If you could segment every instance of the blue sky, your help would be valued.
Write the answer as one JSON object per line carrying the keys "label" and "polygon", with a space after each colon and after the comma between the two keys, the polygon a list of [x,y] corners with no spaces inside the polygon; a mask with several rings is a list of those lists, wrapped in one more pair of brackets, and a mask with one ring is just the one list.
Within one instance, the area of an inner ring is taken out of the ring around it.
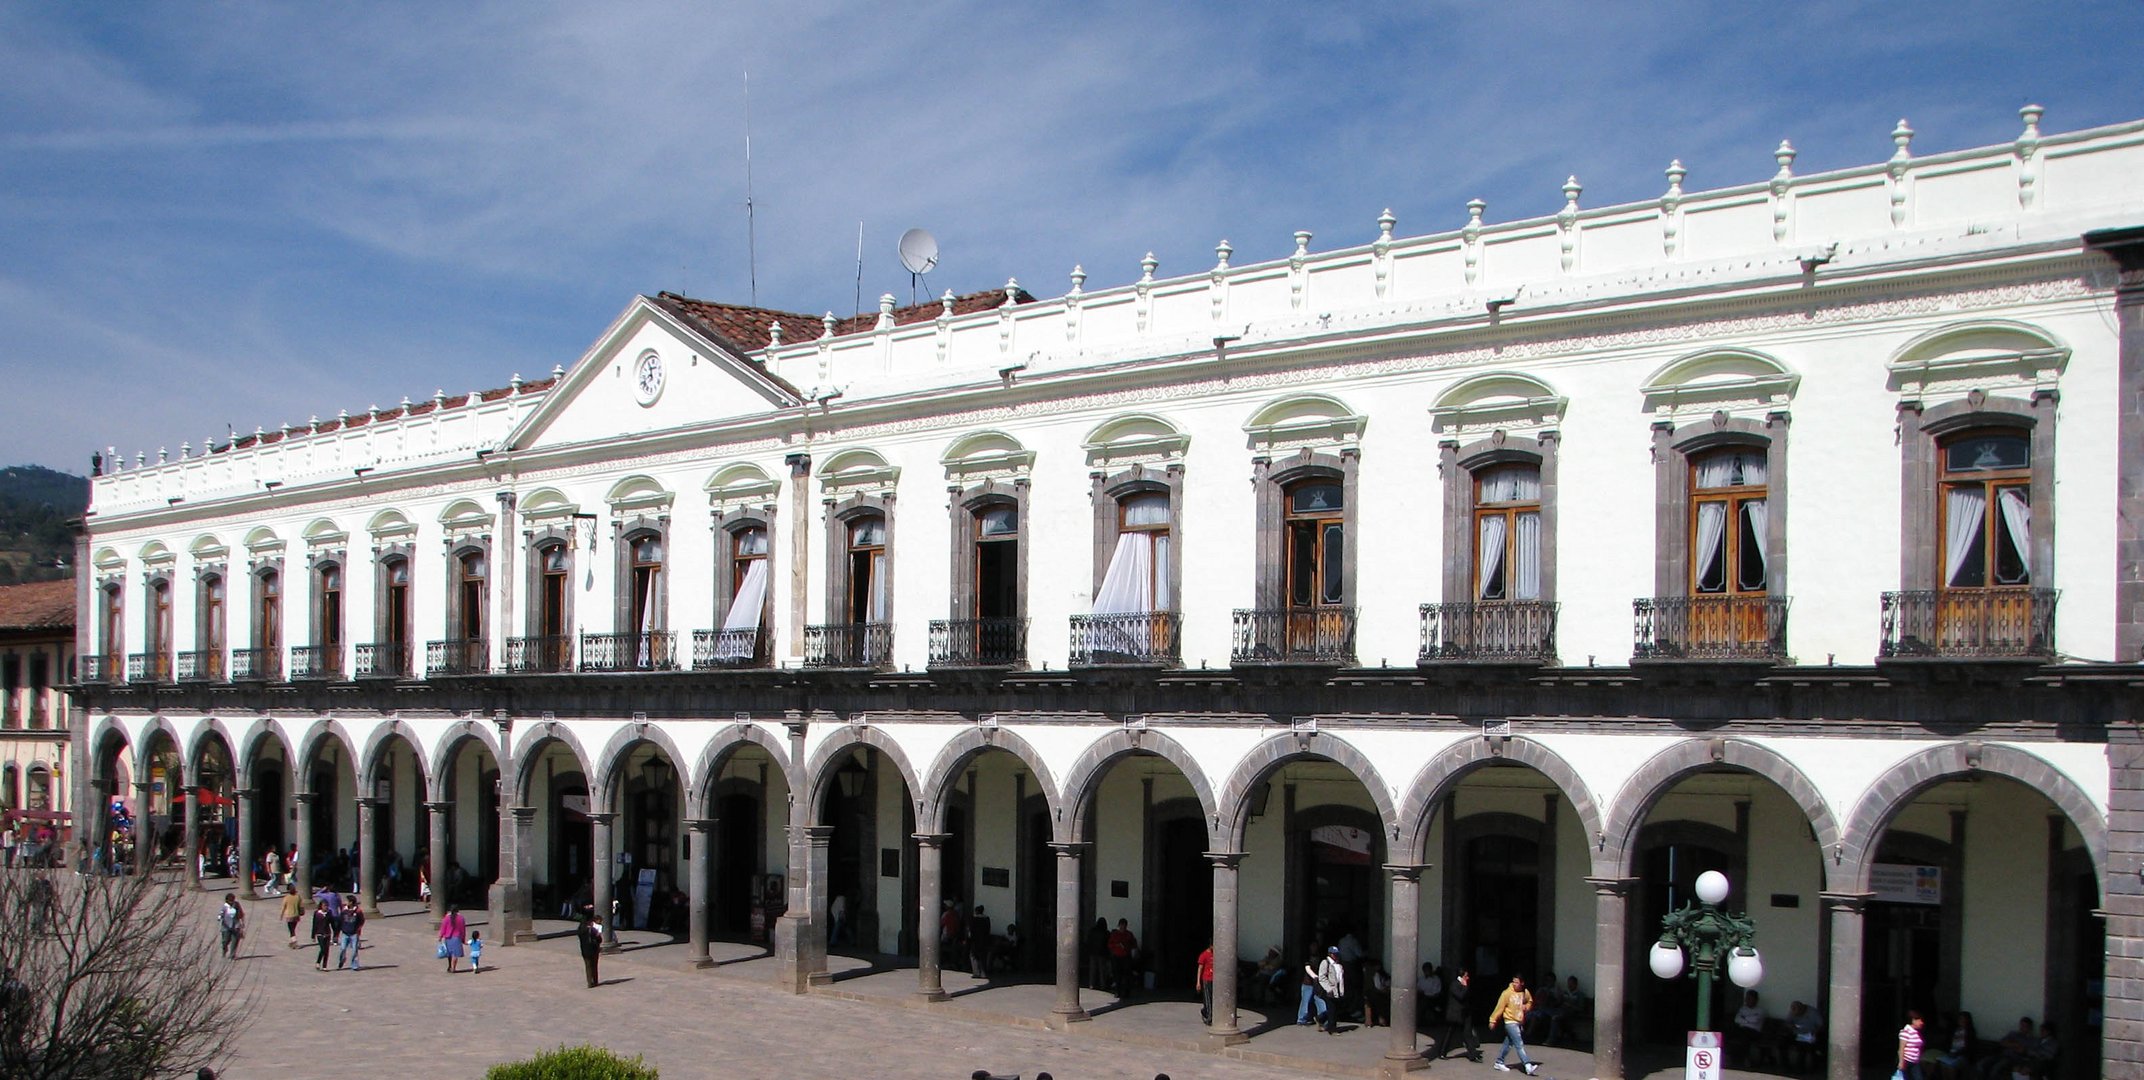
{"label": "blue sky", "polygon": [[144,450],[446,392],[492,387],[573,361],[634,294],[665,289],[746,301],[742,71],[750,70],[760,303],[807,312],[854,309],[856,230],[864,222],[864,301],[909,284],[891,252],[904,227],[931,228],[944,251],[930,290],[997,288],[1011,275],[1040,296],[1060,295],[1076,262],[1096,289],[1130,281],[1150,249],[1166,275],[1205,269],[1225,236],[1239,264],[1283,256],[1306,228],[1314,250],[1366,242],[1388,206],[1405,236],[1457,227],[1478,195],[1492,222],[1553,212],[1566,174],[1580,177],[1589,207],[1657,196],[1670,158],[1686,163],[1690,191],[1766,178],[1778,140],[1792,138],[1804,173],[1883,159],[1895,120],[1910,118],[1921,154],[2013,139],[2020,104],[2044,104],[2050,133],[2144,117],[2144,4],[1864,3],[1217,4],[583,5],[0,5],[0,407],[0,461],[83,470],[96,447]]}

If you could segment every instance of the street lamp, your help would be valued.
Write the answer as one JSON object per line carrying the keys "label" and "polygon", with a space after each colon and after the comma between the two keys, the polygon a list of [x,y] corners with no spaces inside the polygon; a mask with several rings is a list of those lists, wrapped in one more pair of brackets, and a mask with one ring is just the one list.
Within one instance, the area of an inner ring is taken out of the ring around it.
{"label": "street lamp", "polygon": [[1763,976],[1762,961],[1753,944],[1756,929],[1747,915],[1722,911],[1719,906],[1729,894],[1729,880],[1718,871],[1706,871],[1696,881],[1697,901],[1663,917],[1661,938],[1648,954],[1652,973],[1668,981],[1684,973],[1686,950],[1690,959],[1689,970],[1698,982],[1697,1031],[1710,1031],[1712,978],[1723,971],[1734,984],[1745,988],[1757,986]]}

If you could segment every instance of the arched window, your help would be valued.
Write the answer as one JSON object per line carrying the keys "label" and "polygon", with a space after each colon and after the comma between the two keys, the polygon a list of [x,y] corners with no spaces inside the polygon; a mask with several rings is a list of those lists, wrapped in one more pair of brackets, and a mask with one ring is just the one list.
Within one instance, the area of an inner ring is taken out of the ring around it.
{"label": "arched window", "polygon": [[1488,602],[1541,600],[1541,483],[1539,466],[1530,464],[1500,464],[1475,471],[1474,592],[1477,600]]}
{"label": "arched window", "polygon": [[272,569],[259,574],[256,583],[255,647],[266,650],[280,650],[282,643],[282,600],[280,574]]}
{"label": "arched window", "polygon": [[210,680],[222,678],[224,653],[227,640],[227,590],[224,576],[218,573],[203,575],[199,583],[199,615],[197,637],[200,676]]}
{"label": "arched window", "polygon": [[932,622],[931,663],[935,666],[1012,666],[1025,661],[1025,594],[1024,509],[1027,486],[1023,479],[1004,489],[989,481],[952,502],[953,549],[951,619]]}
{"label": "arched window", "polygon": [[886,520],[883,515],[873,513],[853,519],[848,524],[846,549],[847,583],[844,621],[853,624],[884,623],[888,617],[891,581],[888,574]]}
{"label": "arched window", "polygon": [[1728,447],[1699,455],[1690,460],[1690,592],[1692,596],[1764,594],[1767,588],[1767,457],[1763,450],[1745,447]]}
{"label": "arched window", "polygon": [[147,631],[149,642],[147,662],[149,682],[169,682],[173,676],[174,616],[170,581],[160,577],[151,581],[148,588],[150,607]]}
{"label": "arched window", "polygon": [[662,537],[652,534],[644,534],[629,541],[631,584],[628,626],[633,633],[646,634],[656,632],[661,619],[662,577],[664,555]]}
{"label": "arched window", "polygon": [[975,509],[975,572],[973,580],[972,609],[981,620],[1016,618],[1019,612],[1018,558],[1022,524],[1019,506],[1009,503],[990,503]]}
{"label": "arched window", "polygon": [[2031,585],[2030,557],[2032,528],[2030,439],[2022,431],[1971,431],[1942,442],[1940,450],[1940,534],[1945,545],[1941,587],[1946,590],[2024,587]]}
{"label": "arched window", "polygon": [[456,585],[458,604],[458,618],[453,629],[458,640],[466,642],[481,642],[486,640],[486,610],[488,606],[488,557],[484,552],[467,552],[457,560],[458,578]]}
{"label": "arched window", "polygon": [[112,676],[124,649],[124,590],[120,582],[114,581],[104,586],[102,593],[102,612],[101,643],[106,669],[104,673],[107,678]]}
{"label": "arched window", "polygon": [[383,565],[383,606],[381,622],[381,635],[385,643],[395,650],[406,653],[411,637],[411,576],[409,559],[401,557],[388,559]]}
{"label": "arched window", "polygon": [[1090,616],[1073,618],[1072,661],[1075,665],[1173,663],[1178,657],[1174,583],[1172,498],[1169,491],[1136,489],[1113,501],[1115,538],[1104,573],[1094,595]]}
{"label": "arched window", "polygon": [[562,639],[569,634],[567,608],[569,595],[570,569],[568,547],[562,542],[552,542],[538,547],[536,561],[538,569],[537,599],[533,630],[537,636]]}
{"label": "arched window", "polygon": [[747,666],[762,662],[767,656],[766,614],[770,590],[770,544],[768,530],[761,524],[746,524],[723,531],[727,549],[727,565],[723,570],[721,601],[725,604],[719,629],[701,654],[696,652],[695,664],[703,662],[722,667]]}
{"label": "arched window", "polygon": [[26,789],[26,809],[43,811],[51,809],[50,772],[41,766],[34,766],[28,771]]}
{"label": "arched window", "polygon": [[330,677],[340,676],[342,647],[345,635],[344,584],[341,564],[331,562],[320,565],[316,571],[317,581],[318,609],[315,631],[315,644],[319,650],[317,674]]}
{"label": "arched window", "polygon": [[1343,578],[1346,554],[1343,485],[1327,480],[1302,481],[1286,489],[1286,604],[1291,612],[1340,607],[1345,601]]}

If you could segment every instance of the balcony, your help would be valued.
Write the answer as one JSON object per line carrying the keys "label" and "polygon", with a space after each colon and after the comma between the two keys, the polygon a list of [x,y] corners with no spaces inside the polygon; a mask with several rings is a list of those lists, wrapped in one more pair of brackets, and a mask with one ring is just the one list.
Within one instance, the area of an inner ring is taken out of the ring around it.
{"label": "balcony", "polygon": [[814,625],[806,626],[804,634],[804,667],[811,668],[884,669],[891,664],[892,624],[884,622]]}
{"label": "balcony", "polygon": [[291,664],[290,677],[293,681],[304,680],[340,680],[343,675],[343,664],[342,651],[339,645],[320,646],[294,646],[291,650]]}
{"label": "balcony", "polygon": [[1157,611],[1071,616],[1071,642],[1069,664],[1074,667],[1117,666],[1154,666],[1171,667],[1180,665],[1180,613]]}
{"label": "balcony", "polygon": [[930,648],[929,665],[934,668],[985,667],[1014,667],[1025,663],[1026,618],[993,618],[956,620],[933,620],[930,625]]}
{"label": "balcony", "polygon": [[1882,595],[1882,639],[1879,656],[1884,659],[2011,659],[2051,661],[2055,658],[2054,626],[2059,590],[2028,588],[1992,588],[1887,592]]}
{"label": "balcony", "polygon": [[1557,659],[1555,640],[1558,605],[1552,601],[1514,600],[1425,604],[1420,607],[1421,637],[1418,663],[1554,664]]}
{"label": "balcony", "polygon": [[490,662],[488,642],[482,639],[432,640],[427,645],[427,675],[434,676],[482,675],[490,672]]}
{"label": "balcony", "polygon": [[1233,616],[1232,663],[1243,664],[1351,665],[1354,661],[1356,613],[1353,607],[1330,607],[1265,610],[1237,609]]}
{"label": "balcony", "polygon": [[1633,602],[1635,623],[1634,660],[1674,661],[1785,662],[1788,597],[1763,595],[1704,595],[1700,596],[1639,598]]}
{"label": "balcony", "polygon": [[127,682],[131,684],[167,684],[173,682],[173,656],[169,653],[156,652],[129,655],[127,659]]}
{"label": "balcony", "polygon": [[76,666],[78,681],[83,684],[104,684],[114,681],[119,665],[119,658],[111,655],[95,654],[87,654],[76,657]]}
{"label": "balcony", "polygon": [[179,683],[192,683],[221,682],[224,676],[224,656],[221,649],[180,652],[176,658],[176,678]]}
{"label": "balcony", "polygon": [[764,628],[726,630],[700,630],[694,632],[692,666],[694,670],[757,668],[769,666],[771,655],[768,631]]}
{"label": "balcony", "polygon": [[281,648],[250,648],[246,649],[233,649],[231,657],[231,679],[235,682],[270,682],[281,681],[283,674]]}
{"label": "balcony", "polygon": [[540,635],[508,638],[505,644],[505,670],[510,673],[523,674],[554,674],[574,671],[574,638],[570,635]]}
{"label": "balcony", "polygon": [[357,645],[355,655],[355,676],[359,679],[406,679],[412,677],[412,650],[409,642],[366,643]]}
{"label": "balcony", "polygon": [[582,634],[579,670],[585,672],[612,672],[667,671],[676,669],[675,632],[662,632]]}

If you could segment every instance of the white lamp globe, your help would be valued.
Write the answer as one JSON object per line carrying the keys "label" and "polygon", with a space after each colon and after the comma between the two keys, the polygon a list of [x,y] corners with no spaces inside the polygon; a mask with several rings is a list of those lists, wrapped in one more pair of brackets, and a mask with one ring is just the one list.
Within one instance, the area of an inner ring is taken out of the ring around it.
{"label": "white lamp globe", "polygon": [[1652,971],[1659,979],[1670,980],[1677,978],[1683,970],[1684,956],[1680,947],[1665,941],[1655,943],[1649,954],[1649,964]]}
{"label": "white lamp globe", "polygon": [[1754,948],[1745,947],[1731,951],[1728,962],[1728,974],[1731,981],[1739,986],[1747,988],[1758,986],[1763,976],[1763,968],[1760,956]]}
{"label": "white lamp globe", "polygon": [[1717,905],[1721,903],[1727,898],[1729,891],[1729,883],[1725,875],[1717,871],[1706,871],[1698,877],[1695,883],[1695,890],[1698,897],[1704,904]]}

